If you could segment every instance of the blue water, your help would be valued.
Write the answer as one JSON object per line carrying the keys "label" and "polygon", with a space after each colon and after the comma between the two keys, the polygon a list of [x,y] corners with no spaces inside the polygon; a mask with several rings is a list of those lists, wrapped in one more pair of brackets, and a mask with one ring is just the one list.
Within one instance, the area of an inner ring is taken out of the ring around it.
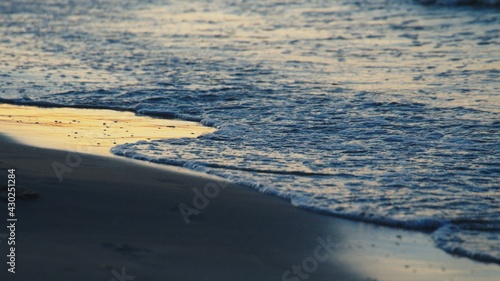
{"label": "blue water", "polygon": [[0,98],[6,102],[134,110],[139,114],[197,121],[220,130],[196,139],[149,141],[120,145],[111,150],[115,154],[154,162],[181,166],[221,176],[268,193],[289,199],[293,205],[358,220],[432,231],[437,246],[449,252],[488,262],[500,263],[500,11],[493,6],[420,5],[412,1],[223,1],[112,1],[54,1],[43,5],[33,1],[0,3]]}

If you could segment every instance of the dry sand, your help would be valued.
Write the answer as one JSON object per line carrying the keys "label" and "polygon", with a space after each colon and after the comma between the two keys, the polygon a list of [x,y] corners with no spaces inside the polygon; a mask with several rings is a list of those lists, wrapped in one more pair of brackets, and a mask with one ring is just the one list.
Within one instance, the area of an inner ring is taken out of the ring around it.
{"label": "dry sand", "polygon": [[[0,247],[2,266],[0,280],[104,280],[277,280],[315,280],[319,281],[350,280],[498,280],[500,269],[499,265],[479,263],[465,258],[454,257],[434,247],[429,234],[340,219],[296,208],[286,201],[241,186],[230,184],[221,179],[188,171],[180,168],[162,166],[126,159],[39,148],[21,144],[4,136],[0,136],[0,169],[6,183],[8,169],[16,168],[16,187],[34,190],[41,196],[37,199],[27,200],[17,199],[16,212],[18,220],[16,224],[16,274],[7,273],[5,263],[7,252],[6,225],[7,205],[5,200],[0,201],[1,212]],[[179,208],[181,203],[194,209],[195,190],[203,191],[205,187],[218,185],[220,191],[210,198],[206,207],[196,209],[196,214],[189,217],[190,223],[186,224]],[[296,274],[290,273],[287,279],[282,276],[295,265],[309,267]],[[54,170],[54,162],[69,168],[59,178]],[[320,245],[330,239],[334,249],[327,253]]]}

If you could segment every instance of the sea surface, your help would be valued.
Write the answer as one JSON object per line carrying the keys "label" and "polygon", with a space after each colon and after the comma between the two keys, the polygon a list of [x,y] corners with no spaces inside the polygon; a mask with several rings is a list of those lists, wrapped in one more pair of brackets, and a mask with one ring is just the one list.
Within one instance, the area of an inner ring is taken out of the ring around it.
{"label": "sea surface", "polygon": [[22,1],[0,1],[0,101],[8,103],[133,110],[137,114],[198,121],[220,130],[196,139],[144,141],[116,146],[111,150],[114,154],[154,162],[185,167],[224,177],[266,193],[289,199],[291,204],[320,212],[363,221],[430,231],[437,246],[448,252],[487,262],[500,263],[500,9],[497,1],[420,1],[375,0],[371,1],[274,0],[270,1],[221,0],[207,1],[72,0]]}

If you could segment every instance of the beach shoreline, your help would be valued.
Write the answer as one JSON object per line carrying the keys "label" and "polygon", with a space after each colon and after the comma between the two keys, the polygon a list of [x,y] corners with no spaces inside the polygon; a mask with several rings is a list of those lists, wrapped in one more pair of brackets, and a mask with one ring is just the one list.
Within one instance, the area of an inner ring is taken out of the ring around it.
{"label": "beach shoreline", "polygon": [[0,281],[62,280],[94,280],[113,281],[176,280],[401,281],[500,281],[500,149],[500,81],[499,77],[500,5],[469,5],[463,2],[500,3],[500,0],[350,1],[144,1],[94,0],[0,1],[0,182]]}
{"label": "beach shoreline", "polygon": [[[293,207],[285,200],[263,194],[251,189],[229,183],[222,179],[178,168],[152,164],[116,157],[106,157],[32,147],[20,144],[1,135],[0,164],[3,175],[9,169],[15,169],[18,187],[33,190],[41,197],[31,200],[17,199],[17,271],[15,275],[3,270],[0,274],[2,280],[110,280],[117,274],[126,274],[142,280],[494,280],[500,271],[500,266],[493,264],[485,264],[449,255],[435,248],[428,233],[381,226],[328,216]],[[58,179],[52,164],[70,165],[65,161],[80,157],[81,161]],[[1,253],[7,253],[7,243],[0,243]],[[7,208],[6,201],[2,199],[2,207]]]}

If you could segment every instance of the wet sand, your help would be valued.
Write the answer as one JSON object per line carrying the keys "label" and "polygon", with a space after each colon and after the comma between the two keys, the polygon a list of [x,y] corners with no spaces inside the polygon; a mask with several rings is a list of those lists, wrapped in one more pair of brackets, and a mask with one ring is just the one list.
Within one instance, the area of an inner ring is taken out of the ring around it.
{"label": "wet sand", "polygon": [[4,132],[22,142],[29,145],[41,146],[47,148],[61,149],[101,155],[110,155],[109,150],[114,146],[129,142],[136,142],[140,140],[153,140],[169,138],[194,137],[215,131],[215,129],[203,126],[198,123],[180,120],[172,120],[143,116],[139,116],[132,112],[101,109],[53,108],[44,108],[33,106],[20,106],[8,104],[0,104],[0,131]]}

